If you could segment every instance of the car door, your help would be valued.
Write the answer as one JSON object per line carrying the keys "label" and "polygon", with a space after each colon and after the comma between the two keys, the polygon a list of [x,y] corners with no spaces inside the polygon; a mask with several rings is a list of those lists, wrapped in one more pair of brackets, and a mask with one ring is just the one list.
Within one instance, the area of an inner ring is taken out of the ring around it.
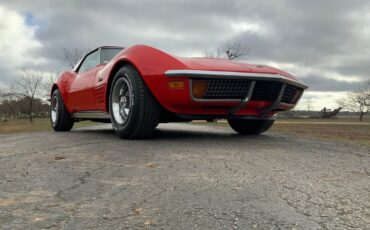
{"label": "car door", "polygon": [[76,71],[76,76],[75,80],[71,83],[70,90],[70,94],[71,104],[73,104],[74,112],[81,111],[90,111],[94,110],[93,91],[93,82],[97,72],[100,61],[99,48],[86,56]]}
{"label": "car door", "polygon": [[105,95],[107,85],[107,81],[103,79],[105,77],[101,75],[101,71],[109,61],[111,61],[113,57],[114,57],[124,48],[120,47],[101,47],[100,50],[100,64],[97,68],[97,71],[93,86],[94,88],[93,92],[93,96],[95,103],[95,110],[98,111],[105,111],[106,109],[105,103],[106,97],[106,93]]}

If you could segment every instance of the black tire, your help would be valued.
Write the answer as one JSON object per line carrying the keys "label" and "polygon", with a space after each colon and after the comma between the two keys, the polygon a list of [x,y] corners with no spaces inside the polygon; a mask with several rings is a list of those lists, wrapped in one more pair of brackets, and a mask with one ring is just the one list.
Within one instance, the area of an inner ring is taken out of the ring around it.
{"label": "black tire", "polygon": [[[118,70],[114,78],[110,89],[109,106],[111,117],[112,125],[116,134],[123,139],[142,139],[151,137],[155,129],[159,122],[160,108],[153,96],[143,81],[140,75],[134,67],[127,65]],[[126,109],[130,112],[122,112]]]}
{"label": "black tire", "polygon": [[267,131],[273,124],[275,120],[263,120],[243,119],[228,119],[228,122],[231,128],[240,134],[245,135],[257,135]]}
{"label": "black tire", "polygon": [[[56,89],[53,93],[51,99],[50,113],[50,117],[52,128],[56,131],[70,131],[74,125],[74,121],[71,117],[65,106],[65,105],[58,89]],[[56,113],[54,118],[53,112],[57,112]]]}

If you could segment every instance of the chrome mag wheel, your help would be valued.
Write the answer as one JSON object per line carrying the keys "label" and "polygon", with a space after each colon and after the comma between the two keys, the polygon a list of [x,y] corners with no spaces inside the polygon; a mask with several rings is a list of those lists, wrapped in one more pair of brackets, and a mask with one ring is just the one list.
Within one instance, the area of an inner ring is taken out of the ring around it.
{"label": "chrome mag wheel", "polygon": [[53,96],[51,104],[51,120],[54,125],[57,121],[58,117],[58,98],[55,96]]}
{"label": "chrome mag wheel", "polygon": [[132,89],[131,85],[128,80],[124,78],[120,78],[116,83],[114,86],[112,94],[112,111],[114,118],[115,119],[117,123],[122,124],[126,123],[129,117],[130,113],[132,109]]}
{"label": "chrome mag wheel", "polygon": [[141,139],[150,137],[153,133],[159,121],[160,112],[160,108],[137,70],[133,67],[129,65],[125,65],[118,70],[115,75],[112,82],[109,95],[109,111],[111,115],[111,120],[114,131],[121,139]]}

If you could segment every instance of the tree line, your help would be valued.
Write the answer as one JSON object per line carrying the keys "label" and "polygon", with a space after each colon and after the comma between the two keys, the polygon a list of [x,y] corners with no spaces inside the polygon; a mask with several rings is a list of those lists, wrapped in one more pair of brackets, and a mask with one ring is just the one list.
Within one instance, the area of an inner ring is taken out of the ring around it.
{"label": "tree line", "polygon": [[[27,69],[23,69],[21,76],[4,87],[0,88],[0,120],[6,121],[10,118],[15,119],[19,119],[28,118],[32,122],[35,117],[49,117],[50,107],[48,100],[50,96],[52,86],[56,79],[58,74],[49,72],[37,71]],[[84,49],[69,49],[63,48],[58,58],[61,64],[67,68],[73,68],[76,63],[81,59],[86,52]]]}
{"label": "tree line", "polygon": [[32,122],[34,117],[44,117],[48,116],[49,110],[49,106],[47,100],[52,84],[56,78],[56,74],[28,70],[24,69],[22,72],[22,76],[16,79],[8,85],[0,90],[0,114],[5,122],[10,117],[14,119],[27,117]]}
{"label": "tree line", "polygon": [[[11,98],[3,100],[0,104],[0,114],[1,118],[0,118],[2,121],[6,121],[9,119],[30,119],[30,99],[26,97],[22,97],[24,98],[17,98],[11,99]],[[47,103],[38,98],[34,98],[32,104],[32,109],[31,116],[32,114],[31,120],[34,118],[44,118],[49,116],[50,105]]]}

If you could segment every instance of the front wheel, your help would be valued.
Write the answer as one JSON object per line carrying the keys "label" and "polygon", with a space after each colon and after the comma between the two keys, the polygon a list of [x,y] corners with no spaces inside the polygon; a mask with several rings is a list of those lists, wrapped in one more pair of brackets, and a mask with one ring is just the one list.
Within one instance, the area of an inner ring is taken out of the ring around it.
{"label": "front wheel", "polygon": [[131,66],[123,66],[116,74],[113,80],[110,92],[109,105],[112,123],[115,132],[120,138],[129,139],[138,139],[151,137],[159,121],[160,108],[151,93],[141,78],[140,74]]}
{"label": "front wheel", "polygon": [[236,118],[231,118],[227,120],[231,128],[240,134],[245,135],[257,135],[267,131],[273,125],[274,121],[275,120],[259,120]]}

